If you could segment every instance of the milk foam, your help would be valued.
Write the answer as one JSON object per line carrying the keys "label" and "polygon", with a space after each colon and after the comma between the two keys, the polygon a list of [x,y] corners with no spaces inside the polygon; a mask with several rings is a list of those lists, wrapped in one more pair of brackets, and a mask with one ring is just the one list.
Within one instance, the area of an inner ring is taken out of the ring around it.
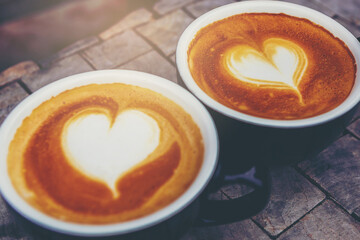
{"label": "milk foam", "polygon": [[305,52],[298,46],[294,43],[281,39],[273,38],[265,41],[264,44],[264,51],[260,52],[248,45],[238,45],[228,50],[225,54],[225,66],[231,75],[242,81],[255,84],[259,86],[278,88],[291,88],[298,92],[298,85],[307,66],[307,58]]}
{"label": "milk foam", "polygon": [[120,195],[116,188],[116,182],[120,176],[130,169],[144,160],[148,155],[154,151],[159,144],[160,133],[160,129],[157,123],[153,118],[142,112],[137,110],[127,110],[118,115],[113,124],[111,125],[112,120],[107,116],[103,114],[89,114],[73,120],[63,132],[62,141],[63,148],[65,151],[69,162],[77,169],[87,176],[104,182],[112,190],[114,198]]}

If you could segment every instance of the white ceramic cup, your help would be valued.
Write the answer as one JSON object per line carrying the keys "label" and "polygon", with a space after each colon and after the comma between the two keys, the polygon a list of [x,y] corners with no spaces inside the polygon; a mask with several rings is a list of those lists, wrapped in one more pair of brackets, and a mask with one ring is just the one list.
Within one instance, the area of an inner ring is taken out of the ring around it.
{"label": "white ceramic cup", "polygon": [[[222,6],[204,14],[191,23],[186,29],[181,36],[178,43],[176,53],[176,61],[178,72],[186,87],[206,105],[212,109],[226,116],[242,122],[260,126],[276,128],[301,128],[313,126],[325,123],[334,119],[346,113],[355,106],[360,100],[360,77],[359,73],[360,57],[360,45],[356,38],[345,28],[337,22],[329,17],[319,12],[309,8],[291,3],[276,1],[243,1]],[[307,19],[323,27],[340,39],[348,46],[355,58],[357,69],[357,73],[354,86],[350,94],[344,102],[334,109],[328,112],[313,117],[297,120],[276,120],[257,117],[239,112],[221,104],[210,97],[196,84],[190,72],[188,65],[188,47],[198,31],[202,28],[214,22],[228,17],[234,15],[244,13],[262,13],[260,12],[271,13],[282,13],[293,16]]]}
{"label": "white ceramic cup", "polygon": [[[217,165],[218,145],[218,141],[216,129],[212,119],[205,107],[191,94],[176,84],[160,77],[153,75],[140,72],[123,70],[104,70],[84,73],[72,76],[59,80],[44,87],[32,94],[20,103],[10,114],[0,128],[0,191],[5,200],[18,212],[23,216],[33,222],[45,228],[62,233],[81,236],[106,236],[124,234],[144,229],[150,227],[168,219],[181,211],[197,198],[210,180]],[[114,83],[116,82],[139,86],[150,89],[157,92],[174,101],[190,114],[199,127],[203,138],[205,152],[204,153],[204,160],[199,173],[195,180],[187,190],[176,200],[169,205],[149,215],[133,220],[120,223],[116,223],[100,225],[94,225],[80,224],[62,221],[49,216],[34,208],[21,198],[15,190],[8,175],[7,168],[7,156],[9,144],[13,137],[17,129],[22,123],[23,119],[27,117],[33,110],[43,102],[64,91],[76,87],[95,83],[99,84],[104,83]]]}

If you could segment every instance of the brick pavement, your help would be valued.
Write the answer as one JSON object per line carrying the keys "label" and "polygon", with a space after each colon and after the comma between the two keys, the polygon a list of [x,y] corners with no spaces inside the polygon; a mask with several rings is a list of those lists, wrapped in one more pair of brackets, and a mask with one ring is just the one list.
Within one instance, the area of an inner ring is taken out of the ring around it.
{"label": "brick pavement", "polygon": [[[0,24],[0,53],[7,55],[0,58],[0,70],[19,61],[23,58],[37,60],[44,58],[76,40],[98,33],[111,24],[118,20],[120,16],[124,16],[126,12],[134,8],[138,0],[127,1],[121,0],[109,0],[105,1],[91,0],[82,1],[56,0],[38,0],[30,1],[17,0],[11,1],[3,0],[0,6],[0,14],[6,11],[5,15],[12,11],[10,8],[21,7],[22,3],[29,2],[25,5],[30,5],[28,9],[40,4],[49,8],[39,11],[35,11],[20,18],[9,21],[4,24]],[[151,2],[151,0],[147,0],[146,2]],[[39,1],[46,2],[42,4]]]}
{"label": "brick pavement", "polygon": [[[271,169],[272,193],[267,207],[257,215],[243,221],[212,227],[192,227],[180,240],[212,239],[360,239],[360,110],[355,117],[342,136],[317,156],[292,166],[278,167]],[[232,2],[232,0],[205,0],[201,1],[185,0],[160,0],[155,3],[152,9],[141,8],[130,13],[116,24],[96,36],[87,37],[69,46],[41,62],[26,61],[13,66],[0,74],[0,125],[15,105],[28,95],[45,85],[66,76],[91,70],[110,68],[139,70],[155,74],[176,82],[175,51],[177,40],[184,29],[197,17],[213,8]],[[356,0],[331,0],[327,1],[313,0],[289,0],[307,6],[322,12],[338,21],[345,26],[356,36],[360,36],[360,2]],[[11,212],[0,199],[0,239],[32,239],[28,232],[15,224]],[[220,191],[223,198],[235,198],[243,189],[238,186],[228,186]]]}

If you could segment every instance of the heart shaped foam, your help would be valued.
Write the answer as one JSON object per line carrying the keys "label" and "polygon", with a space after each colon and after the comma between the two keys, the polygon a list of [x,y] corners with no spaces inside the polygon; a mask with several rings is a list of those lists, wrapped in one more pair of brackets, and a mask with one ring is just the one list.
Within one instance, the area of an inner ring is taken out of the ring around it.
{"label": "heart shaped foam", "polygon": [[97,113],[84,114],[72,120],[65,128],[62,135],[62,146],[70,164],[88,177],[104,182],[112,190],[114,198],[119,196],[116,186],[116,182],[121,175],[136,165],[142,162],[148,155],[154,151],[159,144],[160,133],[160,129],[157,123],[153,118],[142,112],[137,110],[127,110],[118,115],[115,120],[104,114]]}
{"label": "heart shaped foam", "polygon": [[303,49],[296,44],[290,41],[278,38],[270,38],[263,42],[263,53],[257,50],[248,45],[238,45],[227,50],[224,56],[225,66],[230,74],[241,81],[256,84],[261,87],[284,88],[288,88],[293,89],[301,95],[298,89],[298,86],[307,67],[308,62],[307,57]]}

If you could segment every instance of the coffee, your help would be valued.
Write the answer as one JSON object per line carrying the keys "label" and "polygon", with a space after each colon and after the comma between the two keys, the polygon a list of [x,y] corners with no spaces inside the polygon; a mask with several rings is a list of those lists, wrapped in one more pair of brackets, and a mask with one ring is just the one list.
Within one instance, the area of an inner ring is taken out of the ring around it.
{"label": "coffee", "polygon": [[15,188],[22,198],[39,210],[58,219],[73,222],[94,224],[126,221],[144,216],[162,208],[175,200],[186,191],[196,177],[201,167],[204,155],[203,139],[198,127],[192,118],[184,109],[168,98],[147,88],[119,83],[105,83],[103,84],[91,84],[67,90],[44,102],[34,109],[17,130],[9,146],[9,151],[7,160],[9,176]]}
{"label": "coffee", "polygon": [[200,88],[213,99],[230,108],[240,112],[259,117],[284,120],[289,119],[301,119],[315,116],[327,112],[336,107],[344,101],[350,93],[354,83],[356,74],[356,65],[354,57],[346,45],[324,28],[306,19],[290,16],[285,14],[261,13],[243,13],[220,20],[206,26],[197,32],[188,49],[188,64],[192,77]]}

